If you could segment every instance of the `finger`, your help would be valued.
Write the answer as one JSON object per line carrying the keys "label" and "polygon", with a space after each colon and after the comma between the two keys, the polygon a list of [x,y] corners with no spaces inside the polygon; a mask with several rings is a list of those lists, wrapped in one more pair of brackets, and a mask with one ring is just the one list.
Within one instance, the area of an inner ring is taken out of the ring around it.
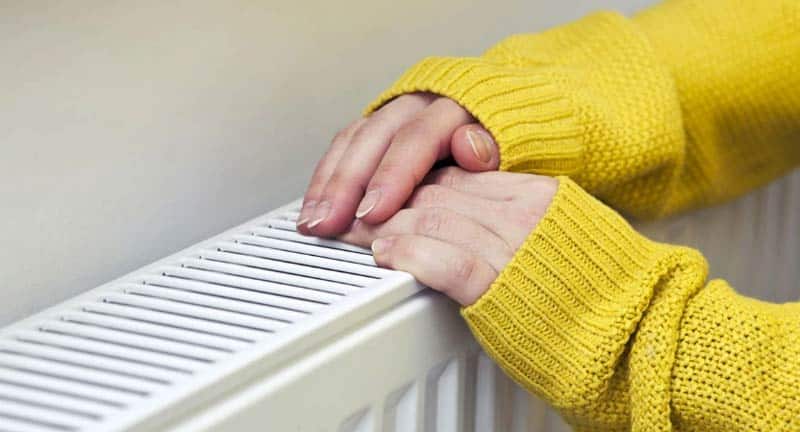
{"label": "finger", "polygon": [[498,273],[486,261],[462,248],[441,240],[419,235],[399,235],[375,240],[372,245],[375,260],[379,265],[411,273],[420,282],[447,295],[464,306],[474,303],[488,288],[496,278]]}
{"label": "finger", "polygon": [[526,184],[530,182],[530,177],[538,177],[538,176],[496,171],[492,171],[480,173],[473,173],[454,166],[434,170],[424,178],[422,184],[427,185],[438,185],[469,194],[479,196],[485,199],[504,202],[513,200],[517,198]]}
{"label": "finger", "polygon": [[365,187],[374,173],[393,137],[400,128],[432,102],[436,95],[418,93],[400,96],[374,113],[352,136],[348,145],[334,169],[328,177],[313,213],[309,218],[306,227],[313,235],[328,236],[336,234],[347,228],[353,220],[359,201],[362,199]]}
{"label": "finger", "polygon": [[[516,223],[510,223],[512,203],[500,203],[437,185],[426,185],[417,188],[406,205],[409,208],[421,210],[426,209],[448,209],[477,222],[502,239],[516,239],[527,236],[529,229]],[[512,249],[511,242],[507,242]]]}
{"label": "finger", "polygon": [[499,167],[499,150],[497,145],[491,134],[478,123],[475,123],[462,126],[455,130],[451,139],[451,150],[453,158],[455,159],[459,166],[469,171],[478,172],[482,171],[495,170]]}
{"label": "finger", "polygon": [[368,119],[363,117],[351,123],[347,127],[336,134],[328,150],[318,163],[315,169],[310,182],[303,199],[303,203],[300,214],[297,221],[297,226],[300,231],[307,231],[305,225],[309,221],[318,200],[322,193],[324,187],[331,175],[345,150],[353,135]]}
{"label": "finger", "polygon": [[411,194],[414,188],[426,175],[437,160],[449,156],[450,139],[454,130],[459,126],[474,121],[469,113],[452,100],[445,98],[440,98],[435,101],[411,121],[400,129],[393,139],[391,144],[369,184],[364,200],[360,203],[358,216],[371,224],[383,222],[399,210]]}
{"label": "finger", "polygon": [[349,243],[367,247],[377,238],[410,234],[426,236],[447,242],[462,248],[484,259],[498,272],[510,261],[514,251],[499,236],[473,220],[448,209],[438,208],[427,208],[423,209],[405,209],[401,210],[386,222],[378,225],[369,225],[365,223],[357,223],[346,233],[339,238]]}

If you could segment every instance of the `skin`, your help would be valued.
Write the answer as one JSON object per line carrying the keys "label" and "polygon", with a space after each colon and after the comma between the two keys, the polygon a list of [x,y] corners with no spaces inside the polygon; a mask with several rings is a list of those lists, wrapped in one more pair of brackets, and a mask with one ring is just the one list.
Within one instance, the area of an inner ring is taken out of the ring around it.
{"label": "skin", "polygon": [[[474,303],[489,287],[544,214],[557,188],[557,180],[542,176],[496,172],[500,156],[493,137],[464,109],[453,100],[428,93],[412,93],[394,99],[368,117],[356,120],[335,136],[329,149],[317,165],[305,195],[297,226],[299,233],[324,237],[337,237],[346,242],[372,248],[378,265],[409,272],[423,283],[446,294],[464,306]],[[457,166],[431,171],[436,162],[450,158]]]}
{"label": "skin", "polygon": [[558,188],[558,181],[551,177],[505,172],[470,173],[454,166],[430,173],[415,191],[405,207],[384,223],[372,225],[357,220],[340,239],[353,244],[372,247],[376,262],[381,266],[409,272],[425,285],[444,293],[463,306],[471,305],[486,291],[544,215]]}
{"label": "skin", "polygon": [[[399,210],[437,161],[452,157],[458,166],[470,171],[483,171],[496,170],[499,163],[499,153],[492,137],[466,110],[450,99],[427,93],[414,93],[401,96],[388,103],[368,117],[356,120],[336,135],[328,151],[318,163],[304,197],[304,203],[298,222],[298,229],[302,234],[330,237],[343,233],[356,217],[370,224],[385,222]],[[366,195],[372,198],[373,205],[366,199]]]}

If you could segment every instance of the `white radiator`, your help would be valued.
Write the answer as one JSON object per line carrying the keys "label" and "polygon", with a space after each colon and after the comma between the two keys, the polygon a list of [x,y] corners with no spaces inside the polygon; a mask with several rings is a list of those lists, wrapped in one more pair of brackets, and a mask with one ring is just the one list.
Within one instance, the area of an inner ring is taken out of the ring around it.
{"label": "white radiator", "polygon": [[[368,251],[339,243],[304,237],[293,231],[298,205],[294,203],[165,259],[0,330],[0,431],[250,431],[537,431],[565,429],[559,418],[505,377],[475,344],[452,302],[421,287],[407,274],[376,268]],[[796,300],[800,255],[800,173],[731,205],[641,227],[659,239],[696,246],[708,254],[715,275],[725,276],[746,294],[778,301]]]}
{"label": "white radiator", "polygon": [[710,265],[710,277],[727,279],[738,292],[753,297],[776,302],[800,301],[800,234],[800,170],[795,170],[792,174],[776,181],[768,186],[725,205],[698,211],[678,217],[639,226],[642,231],[653,239],[696,247],[706,256]]}

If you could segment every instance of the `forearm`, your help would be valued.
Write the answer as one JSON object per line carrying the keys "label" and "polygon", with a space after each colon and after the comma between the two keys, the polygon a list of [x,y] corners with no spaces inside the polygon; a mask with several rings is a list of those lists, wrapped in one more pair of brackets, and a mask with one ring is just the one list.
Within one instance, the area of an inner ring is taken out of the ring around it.
{"label": "forearm", "polygon": [[800,92],[796,91],[800,83],[800,31],[796,25],[800,2],[779,0],[742,2],[696,1],[671,1],[645,11],[631,20],[614,13],[602,13],[538,34],[512,36],[479,58],[430,58],[412,68],[371,106],[371,110],[397,95],[415,91],[429,91],[452,98],[465,107],[493,134],[501,150],[501,170],[570,176],[586,189],[617,209],[639,217],[657,217],[691,207],[717,202],[745,192],[793,168],[800,160]]}
{"label": "forearm", "polygon": [[705,430],[733,430],[796,431],[800,429],[800,303],[772,304],[741,296],[723,280],[713,280],[686,305],[681,323],[670,387],[670,394],[674,425],[678,430],[688,430],[693,426],[714,421]]}
{"label": "forearm", "polygon": [[671,427],[690,430],[780,430],[800,427],[800,392],[800,305],[771,305],[738,296],[720,280],[706,284],[706,264],[701,255],[691,249],[652,242],[636,233],[621,217],[568,180],[564,179],[547,213],[486,294],[462,312],[482,345],[515,380],[552,403],[578,430],[667,430]]}
{"label": "forearm", "polygon": [[669,70],[675,84],[685,132],[685,157],[682,168],[677,172],[670,206],[678,209],[722,201],[742,194],[788,172],[800,163],[800,0],[672,0],[641,12],[631,20],[650,41],[658,58]]}

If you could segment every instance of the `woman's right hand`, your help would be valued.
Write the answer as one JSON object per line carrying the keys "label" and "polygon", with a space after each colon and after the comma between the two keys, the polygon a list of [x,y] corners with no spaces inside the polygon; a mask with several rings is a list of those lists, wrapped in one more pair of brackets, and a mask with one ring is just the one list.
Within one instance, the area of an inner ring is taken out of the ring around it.
{"label": "woman's right hand", "polygon": [[317,165],[309,186],[304,196],[303,205],[298,222],[298,230],[304,234],[333,237],[345,231],[357,217],[369,225],[384,222],[401,209],[416,187],[428,173],[437,161],[452,157],[461,168],[474,172],[496,170],[499,164],[499,152],[491,134],[485,129],[463,108],[453,100],[430,93],[412,93],[397,97],[369,116],[355,121],[336,135],[329,149]]}

